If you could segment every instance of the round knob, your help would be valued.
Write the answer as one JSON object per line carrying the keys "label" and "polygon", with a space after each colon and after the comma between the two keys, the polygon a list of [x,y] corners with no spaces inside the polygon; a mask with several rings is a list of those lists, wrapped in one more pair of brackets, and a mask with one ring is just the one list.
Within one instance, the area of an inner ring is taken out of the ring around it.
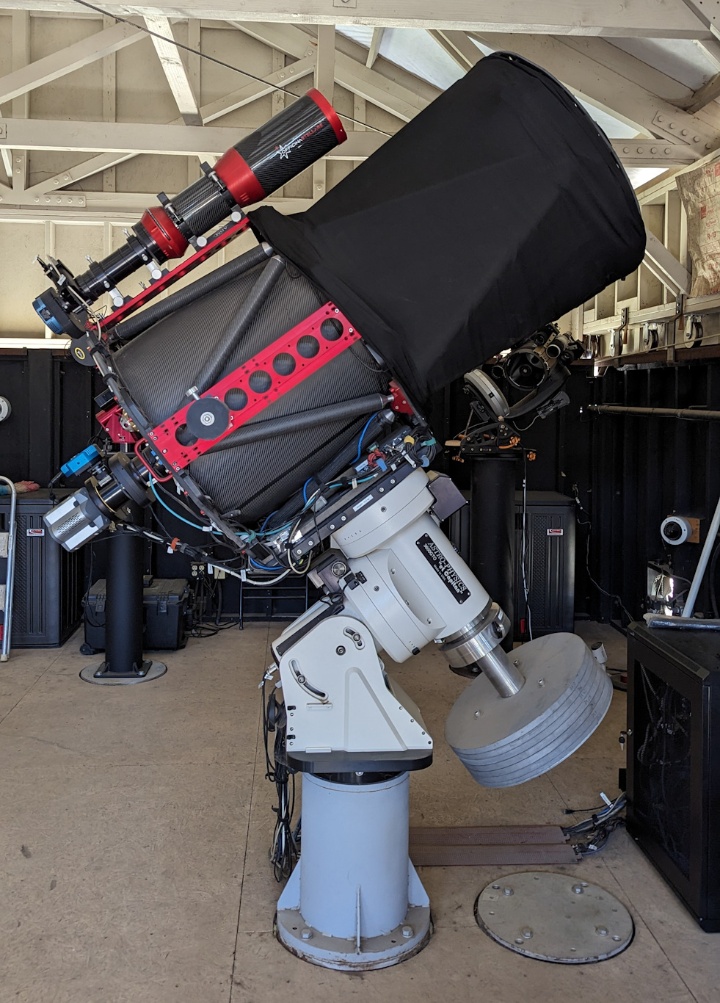
{"label": "round knob", "polygon": [[209,440],[216,439],[226,431],[230,423],[230,412],[228,406],[216,398],[207,397],[196,400],[189,408],[186,417],[186,424],[191,434],[200,439]]}

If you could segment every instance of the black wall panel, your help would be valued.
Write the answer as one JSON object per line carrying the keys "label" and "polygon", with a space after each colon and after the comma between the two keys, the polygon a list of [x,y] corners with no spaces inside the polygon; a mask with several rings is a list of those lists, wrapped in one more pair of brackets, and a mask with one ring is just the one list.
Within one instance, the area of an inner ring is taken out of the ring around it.
{"label": "black wall panel", "polygon": [[[592,583],[585,568],[588,527],[579,525],[576,611],[596,618],[628,621],[643,614],[648,560],[669,562],[676,576],[691,580],[720,492],[720,423],[651,416],[593,415],[582,409],[587,403],[612,403],[635,407],[700,408],[720,410],[720,363],[713,360],[692,365],[607,369],[604,376],[593,378],[591,368],[576,367],[567,387],[573,403],[557,416],[559,443],[558,490],[572,495],[574,484],[592,523],[587,563],[596,584]],[[672,513],[700,518],[700,542],[671,547],[662,542],[659,524]],[[698,598],[697,611],[710,611],[710,592],[707,580]],[[549,458],[541,455],[537,462],[546,467]],[[586,518],[578,512],[580,524]]]}
{"label": "black wall panel", "polygon": [[8,399],[13,407],[10,417],[0,424],[0,473],[15,480],[30,479],[46,486],[61,464],[85,446],[97,430],[94,420],[93,394],[99,391],[94,387],[93,370],[78,365],[62,353],[44,349],[20,353],[0,352],[0,395]]}

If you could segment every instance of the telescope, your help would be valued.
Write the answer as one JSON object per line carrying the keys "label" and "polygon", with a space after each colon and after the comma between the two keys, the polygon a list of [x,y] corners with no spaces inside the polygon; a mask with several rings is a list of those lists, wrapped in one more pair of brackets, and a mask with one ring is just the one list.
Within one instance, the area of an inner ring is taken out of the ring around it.
{"label": "telescope", "polygon": [[[105,385],[98,419],[126,451],[77,463],[86,483],[47,515],[48,530],[63,546],[73,550],[107,530],[122,532],[168,483],[177,489],[214,546],[234,555],[213,562],[248,575],[310,575],[322,598],[282,633],[272,646],[273,711],[286,768],[302,774],[302,853],[277,906],[277,937],[295,954],[318,965],[346,970],[386,967],[413,955],[427,942],[431,930],[428,898],[408,858],[408,775],[431,764],[434,744],[418,708],[392,677],[391,667],[433,644],[452,670],[470,679],[449,717],[445,737],[469,772],[484,787],[514,786],[542,774],[567,758],[593,733],[609,706],[613,687],[600,664],[576,635],[553,634],[504,652],[509,620],[451,545],[440,526],[464,501],[450,479],[431,468],[439,447],[427,417],[431,395],[508,348],[515,351],[506,374],[526,396],[522,414],[550,398],[537,390],[545,376],[564,379],[578,346],[547,326],[640,264],[646,236],[633,190],[608,140],[568,91],[542,69],[509,52],[485,58],[306,212],[285,217],[269,205],[249,209],[344,139],[340,119],[320,94],[311,92],[223,156],[194,186],[145,213],[122,248],[76,277],[61,261],[43,265],[53,284],[34,304],[52,331],[71,335],[71,355],[98,368]],[[156,297],[243,231],[250,230],[257,245],[161,300]],[[130,299],[116,286],[145,265],[157,275],[149,287]],[[505,414],[480,377],[474,391],[493,421]],[[117,305],[104,319],[92,306],[107,291]],[[194,252],[168,274],[160,266],[188,251]]]}

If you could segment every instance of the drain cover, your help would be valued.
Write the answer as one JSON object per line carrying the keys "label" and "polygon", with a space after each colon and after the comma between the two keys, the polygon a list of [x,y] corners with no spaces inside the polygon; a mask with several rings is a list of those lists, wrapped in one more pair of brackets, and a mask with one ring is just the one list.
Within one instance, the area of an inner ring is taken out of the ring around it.
{"label": "drain cover", "polygon": [[545,961],[566,964],[580,964],[601,961],[619,954],[629,946],[635,933],[631,915],[621,902],[601,887],[564,874],[548,872],[521,872],[506,876],[486,886],[476,900],[475,914],[479,927],[501,945],[525,956]]}

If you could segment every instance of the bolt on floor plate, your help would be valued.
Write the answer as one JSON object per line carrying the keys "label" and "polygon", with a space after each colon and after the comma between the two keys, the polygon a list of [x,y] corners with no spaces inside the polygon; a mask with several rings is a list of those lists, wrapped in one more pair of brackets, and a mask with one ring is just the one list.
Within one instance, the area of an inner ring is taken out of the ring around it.
{"label": "bolt on floor plate", "polygon": [[475,914],[479,927],[499,944],[525,956],[545,961],[566,964],[582,964],[606,960],[624,951],[633,939],[634,925],[631,915],[622,903],[603,888],[567,874],[529,871],[507,875],[486,886],[475,901]]}

